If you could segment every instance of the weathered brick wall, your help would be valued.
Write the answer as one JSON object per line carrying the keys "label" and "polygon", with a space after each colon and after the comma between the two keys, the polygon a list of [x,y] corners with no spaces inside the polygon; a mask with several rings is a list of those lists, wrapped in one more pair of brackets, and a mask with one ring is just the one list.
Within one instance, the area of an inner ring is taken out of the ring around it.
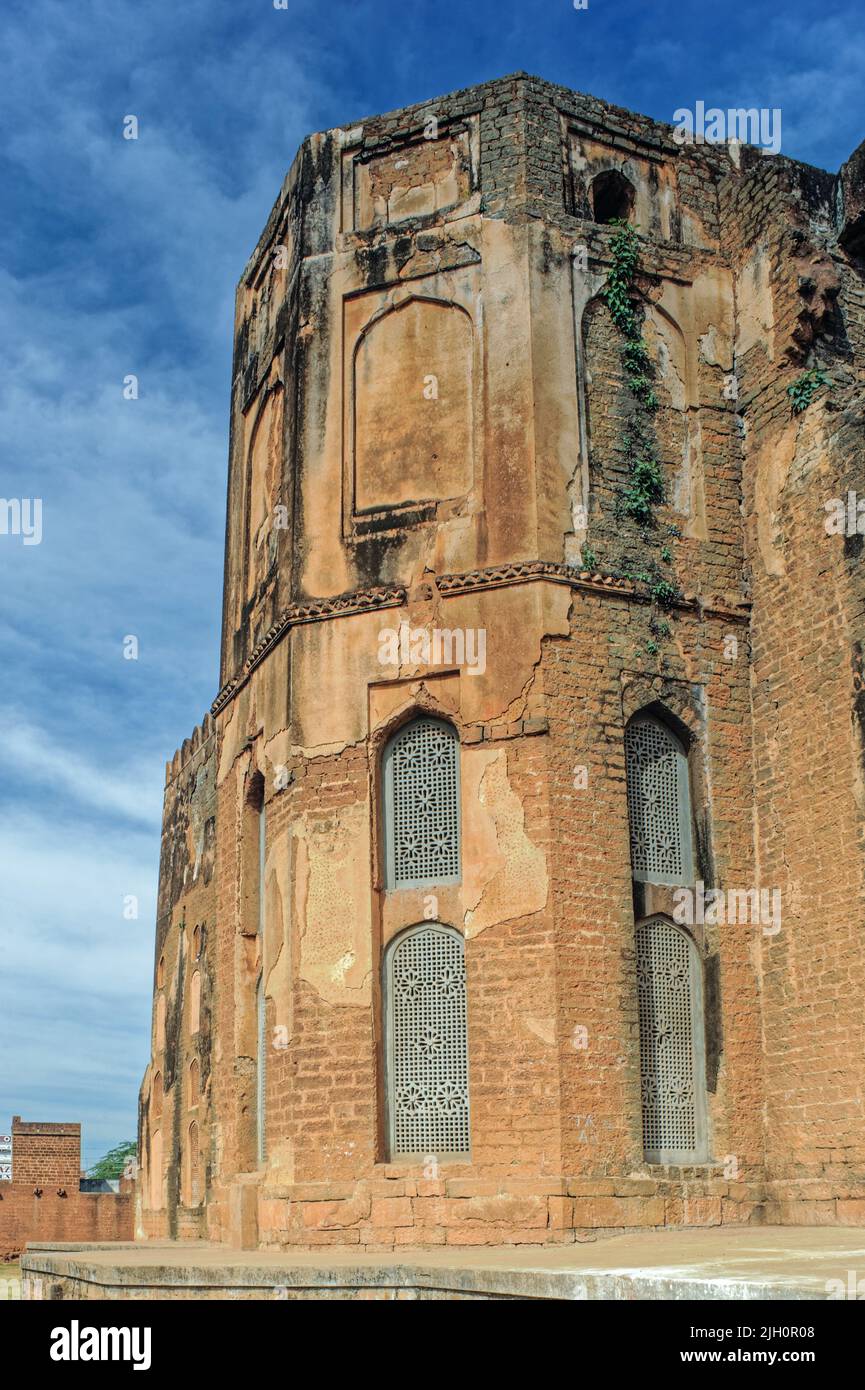
{"label": "weathered brick wall", "polygon": [[[215,734],[209,717],[167,764],[155,949],[151,1062],[144,1077],[139,1102],[139,1170],[136,1200],[136,1232],[150,1236],[202,1235],[204,1193],[214,1164],[210,1121],[214,937],[216,921],[215,840]],[[197,976],[197,1027],[193,1018],[193,979]]]}
{"label": "weathered brick wall", "polygon": [[77,1189],[81,1173],[81,1126],[77,1123],[26,1122],[15,1116],[12,1123],[13,1178],[16,1183],[44,1186],[67,1186]]}
{"label": "weathered brick wall", "polygon": [[[743,284],[764,281],[763,301],[772,303],[773,332],[756,335],[736,362],[746,439],[745,510],[753,593],[752,682],[755,795],[755,849],[760,881],[781,888],[784,914],[781,932],[763,940],[761,953],[767,1173],[786,1220],[861,1220],[865,1146],[865,1020],[859,1006],[865,962],[863,947],[863,749],[860,700],[865,581],[861,564],[862,536],[828,535],[826,501],[864,490],[861,375],[854,366],[864,347],[862,270],[838,245],[832,180],[820,172],[776,160],[754,161],[725,193],[729,242]],[[806,363],[823,366],[832,382],[800,416],[793,416],[786,391]]]}
{"label": "weathered brick wall", "polygon": [[129,1241],[133,1239],[134,1215],[134,1195],[130,1184],[118,1194],[110,1193],[91,1194],[78,1192],[76,1173],[75,1183],[67,1188],[65,1197],[58,1195],[57,1188],[46,1181],[41,1196],[36,1197],[30,1180],[0,1183],[0,1257],[21,1252],[28,1242],[62,1241],[73,1242]]}
{"label": "weathered brick wall", "polygon": [[[259,1244],[541,1243],[573,1240],[575,1229],[792,1220],[864,1221],[862,1054],[863,749],[862,538],[825,535],[824,500],[864,486],[859,361],[865,321],[858,234],[864,156],[857,154],[841,181],[787,160],[672,142],[669,127],[520,74],[304,141],[237,291],[221,686],[210,719],[169,769],[163,837],[153,1058],[142,1093],[141,1230]],[[463,881],[434,889],[433,916],[465,937],[472,1149],[469,1162],[389,1163],[385,1139],[382,959],[398,932],[430,915],[425,893],[383,887],[381,755],[388,736],[418,711],[451,721],[461,738]],[[671,912],[671,891],[636,884],[630,864],[624,757],[627,720],[649,706],[664,709],[689,747],[696,877],[708,889],[782,891],[781,931],[744,921],[694,926],[704,997],[709,1160],[686,1169],[643,1160],[634,925],[647,915]],[[631,180],[641,255],[632,294],[652,365],[656,410],[641,410],[603,292],[615,253],[612,229],[593,220],[594,177],[613,170]],[[484,630],[486,670],[381,662],[379,632],[400,625]],[[179,1082],[195,1053],[201,1064],[200,1136],[205,1206],[183,1204],[188,1108]],[[638,427],[651,434],[664,486],[648,518],[627,512]],[[813,362],[832,370],[832,395],[793,418],[787,385]],[[164,1205],[154,1210],[148,1157],[157,1070],[161,1078]],[[200,1029],[190,1041],[190,923],[204,923]],[[423,387],[439,374],[460,450],[455,458]],[[265,1160],[258,1159],[257,1082],[266,1060]],[[408,326],[398,352],[374,347],[382,324]],[[259,979],[267,1008],[263,1055],[255,1010]],[[429,497],[404,492],[405,476],[429,478]],[[361,420],[374,422],[374,449],[358,446]]]}
{"label": "weathered brick wall", "polygon": [[[563,1131],[567,1137],[563,1171],[576,1175],[577,1224],[625,1224],[750,1219],[759,1200],[762,1157],[759,982],[754,960],[759,926],[706,926],[695,931],[706,975],[707,1076],[714,1162],[679,1174],[643,1162],[633,921],[645,912],[631,884],[623,741],[625,724],[635,710],[657,701],[684,720],[694,737],[697,843],[700,875],[709,886],[748,883],[752,878],[751,827],[746,796],[750,777],[748,665],[723,659],[723,636],[731,627],[745,636],[740,612],[708,619],[684,608],[676,617],[678,653],[668,656],[661,674],[645,656],[648,608],[612,594],[606,598],[577,598],[573,639],[552,642],[545,656],[544,681],[550,715],[550,780],[559,922],[558,945]],[[586,787],[574,788],[576,769],[586,768]],[[709,996],[708,979],[719,980],[719,996]],[[700,785],[712,787],[712,800],[699,798]]]}

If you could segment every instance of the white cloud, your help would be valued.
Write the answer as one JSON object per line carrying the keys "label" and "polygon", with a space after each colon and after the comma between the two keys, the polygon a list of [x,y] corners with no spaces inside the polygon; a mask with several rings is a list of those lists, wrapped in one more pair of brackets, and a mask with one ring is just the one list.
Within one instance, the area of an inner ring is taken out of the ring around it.
{"label": "white cloud", "polygon": [[115,812],[128,820],[146,825],[157,835],[160,822],[164,779],[160,774],[159,765],[149,758],[135,760],[125,768],[108,768],[93,763],[84,755],[57,740],[13,710],[0,708],[0,729],[4,730],[0,748],[0,767],[15,768],[30,784],[39,783],[48,790],[61,791],[80,805],[105,813]]}

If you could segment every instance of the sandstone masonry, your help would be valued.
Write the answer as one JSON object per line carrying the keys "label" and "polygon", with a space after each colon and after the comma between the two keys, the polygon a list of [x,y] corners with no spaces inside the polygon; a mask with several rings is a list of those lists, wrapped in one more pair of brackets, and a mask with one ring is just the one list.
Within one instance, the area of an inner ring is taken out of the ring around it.
{"label": "sandstone masonry", "polygon": [[[865,145],[834,175],[752,149],[675,143],[670,127],[521,74],[306,139],[237,288],[220,689],[211,711],[167,766],[155,961],[152,1058],[141,1088],[137,1234],[274,1246],[570,1243],[578,1230],[773,1222],[865,1225],[864,536],[827,531],[827,504],[865,490],[863,421]],[[780,921],[676,913],[698,891],[735,903],[778,891]]]}

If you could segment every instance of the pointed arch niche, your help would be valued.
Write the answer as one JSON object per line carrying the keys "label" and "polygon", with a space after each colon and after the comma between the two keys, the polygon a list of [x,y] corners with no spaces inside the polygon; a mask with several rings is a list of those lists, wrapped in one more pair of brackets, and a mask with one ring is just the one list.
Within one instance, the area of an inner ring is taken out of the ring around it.
{"label": "pointed arch niche", "polygon": [[[645,314],[643,333],[655,371],[655,388],[660,404],[654,418],[660,457],[667,466],[668,502],[674,513],[678,513],[683,535],[706,540],[707,534],[697,346],[692,323],[691,285],[663,283],[662,302],[641,301]],[[580,428],[580,472],[571,482],[571,510],[593,522],[602,517],[607,528],[614,526],[615,492],[624,475],[625,457],[622,425],[608,407],[610,389],[627,395],[626,374],[622,357],[622,339],[611,323],[602,292],[607,274],[585,271],[574,262],[573,286]],[[575,521],[574,531],[578,542],[583,538]],[[582,502],[582,514],[574,509]]]}
{"label": "pointed arch niche", "polygon": [[649,1163],[697,1163],[707,1160],[707,1138],[702,964],[698,950],[689,933],[659,914],[638,924],[635,937],[640,1048],[640,1076],[644,1155]]}
{"label": "pointed arch niche", "polygon": [[383,961],[383,990],[385,1005],[385,1068],[388,1153],[391,1159],[422,1156],[467,1157],[470,1147],[467,1015],[464,940],[457,930],[438,922],[422,922],[405,929],[388,946]]}
{"label": "pointed arch niche", "polygon": [[466,265],[422,281],[348,297],[344,303],[344,427],[345,449],[343,514],[346,534],[377,528],[386,519],[400,525],[433,520],[437,503],[467,498],[475,485],[481,391],[480,328],[476,265]]}
{"label": "pointed arch niche", "polygon": [[252,598],[270,566],[269,541],[274,522],[273,508],[277,502],[282,472],[283,389],[281,380],[274,374],[247,418],[247,434],[242,518],[243,588],[241,601]]}

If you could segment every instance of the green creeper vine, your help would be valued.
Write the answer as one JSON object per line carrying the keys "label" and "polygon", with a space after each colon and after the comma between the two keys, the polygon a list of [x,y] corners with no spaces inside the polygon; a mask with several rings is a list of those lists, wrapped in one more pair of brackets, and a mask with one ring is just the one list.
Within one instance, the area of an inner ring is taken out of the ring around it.
{"label": "green creeper vine", "polygon": [[[624,339],[623,360],[628,388],[637,402],[628,433],[624,439],[629,471],[628,485],[620,491],[616,504],[617,517],[634,520],[641,529],[644,544],[651,544],[656,524],[655,508],[666,498],[663,471],[657,455],[653,417],[660,404],[654,386],[654,369],[642,331],[642,317],[635,305],[634,282],[640,263],[640,244],[636,229],[625,220],[615,220],[610,246],[612,265],[602,294],[614,323]],[[656,609],[669,609],[680,595],[677,586],[662,574],[656,561],[649,559],[644,567],[636,571],[626,568],[622,572],[629,580],[645,585]],[[670,636],[670,626],[653,612],[649,624],[652,635],[645,647],[651,656],[659,651],[658,639]],[[673,558],[669,545],[664,544],[660,551],[660,560],[670,566]],[[668,534],[679,534],[676,527],[668,527]]]}
{"label": "green creeper vine", "polygon": [[640,259],[639,239],[634,227],[622,220],[616,220],[610,248],[612,265],[602,294],[614,323],[624,338],[623,358],[628,386],[638,405],[629,435],[624,440],[629,462],[630,481],[619,501],[619,512],[634,519],[644,528],[654,524],[654,507],[664,499],[663,475],[656,453],[651,419],[659,404],[653,382],[653,368],[633,298],[633,286]]}
{"label": "green creeper vine", "polygon": [[807,409],[817,391],[823,386],[828,384],[829,379],[825,372],[818,368],[813,368],[802,373],[786,390],[791,399],[793,413],[798,414]]}

